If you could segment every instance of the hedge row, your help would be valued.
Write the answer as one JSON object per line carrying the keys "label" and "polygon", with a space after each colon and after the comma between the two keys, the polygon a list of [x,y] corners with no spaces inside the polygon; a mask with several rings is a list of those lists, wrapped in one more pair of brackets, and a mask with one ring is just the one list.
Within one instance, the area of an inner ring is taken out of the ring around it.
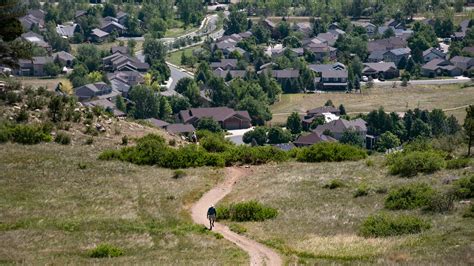
{"label": "hedge row", "polygon": [[163,138],[157,135],[151,134],[139,139],[136,146],[132,147],[126,147],[119,150],[108,150],[103,152],[98,158],[104,160],[116,159],[131,162],[136,164],[157,165],[163,167],[173,169],[206,166],[215,166],[219,167],[228,166],[240,163],[243,164],[262,164],[270,162],[280,162],[288,160],[292,157],[296,157],[298,161],[309,162],[355,160],[364,158],[368,155],[361,149],[347,145],[335,143],[321,143],[308,148],[300,149],[290,152],[286,152],[272,146],[260,146],[256,147],[244,146],[236,146],[228,142],[221,137],[214,135],[208,135],[211,137],[201,139],[201,145],[191,144],[177,149],[169,147]]}

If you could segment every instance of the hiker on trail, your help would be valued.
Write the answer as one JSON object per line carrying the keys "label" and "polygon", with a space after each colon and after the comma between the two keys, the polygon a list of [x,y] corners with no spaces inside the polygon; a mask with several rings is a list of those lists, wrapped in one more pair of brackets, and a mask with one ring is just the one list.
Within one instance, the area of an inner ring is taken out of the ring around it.
{"label": "hiker on trail", "polygon": [[193,143],[197,143],[197,136],[195,131],[193,131],[191,138]]}
{"label": "hiker on trail", "polygon": [[214,226],[214,223],[216,219],[216,210],[213,205],[211,205],[208,210],[207,213],[207,218],[209,219],[210,225],[210,229],[211,231]]}

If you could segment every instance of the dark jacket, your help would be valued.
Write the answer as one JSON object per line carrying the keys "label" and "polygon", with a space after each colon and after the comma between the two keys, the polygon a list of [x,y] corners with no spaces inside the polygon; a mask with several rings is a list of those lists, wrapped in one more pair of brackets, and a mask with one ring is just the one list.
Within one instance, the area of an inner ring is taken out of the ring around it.
{"label": "dark jacket", "polygon": [[207,212],[207,215],[216,215],[216,209],[214,207],[210,207]]}

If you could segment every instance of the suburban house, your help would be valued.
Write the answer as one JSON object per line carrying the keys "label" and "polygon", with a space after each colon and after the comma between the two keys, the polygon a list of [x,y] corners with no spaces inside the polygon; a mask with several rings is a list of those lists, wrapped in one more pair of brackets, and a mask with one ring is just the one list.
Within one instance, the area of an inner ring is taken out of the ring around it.
{"label": "suburban house", "polygon": [[114,91],[110,86],[103,82],[97,82],[95,83],[87,84],[73,89],[75,94],[79,99],[81,101],[89,100],[93,98],[106,99],[108,99],[119,95],[120,93],[118,91]]}
{"label": "suburban house", "polygon": [[327,59],[334,60],[337,58],[337,49],[328,45],[327,43],[316,43],[312,42],[307,45],[304,48],[314,54],[317,61],[322,61],[327,58]]}
{"label": "suburban house", "polygon": [[44,65],[48,63],[52,63],[54,58],[46,56],[42,56],[40,57],[32,57],[32,59],[31,60],[27,59],[20,59],[19,62],[19,68],[15,70],[15,74],[19,76],[46,76],[46,74],[44,70]]}
{"label": "suburban house", "polygon": [[395,49],[401,48],[405,48],[408,46],[407,41],[408,40],[398,37],[392,37],[388,38],[382,39],[377,40],[369,41],[368,46],[368,51],[371,53],[375,51],[389,51]]}
{"label": "suburban house", "polygon": [[325,123],[326,122],[331,122],[331,121],[339,119],[340,111],[339,109],[332,106],[324,106],[320,107],[308,110],[302,120],[302,124],[307,128],[311,127],[310,126],[316,118],[324,118]]}
{"label": "suburban house", "polygon": [[458,76],[462,75],[463,71],[458,67],[449,61],[444,59],[434,59],[429,62],[423,65],[421,69],[421,74],[424,76],[433,78],[437,76]]}
{"label": "suburban house", "polygon": [[120,53],[125,55],[130,53],[129,52],[128,47],[124,46],[112,46],[110,50],[111,54]]}
{"label": "suburban house", "polygon": [[55,62],[59,62],[62,66],[71,67],[72,67],[73,61],[75,58],[73,55],[64,51],[59,51],[61,52],[54,53],[53,56]]}
{"label": "suburban house", "polygon": [[463,53],[465,54],[469,54],[470,56],[474,56],[474,46],[469,46],[471,47],[464,47],[462,50]]}
{"label": "suburban house", "polygon": [[407,61],[410,55],[411,51],[411,49],[409,48],[396,48],[398,49],[393,49],[388,51],[383,54],[384,60],[386,62],[394,62],[397,66],[398,64],[402,58],[405,58]]}
{"label": "suburban house", "polygon": [[231,130],[234,129],[243,129],[251,127],[251,119],[247,111],[236,111],[230,108],[226,107],[211,107],[209,108],[193,108],[186,110],[180,111],[178,115],[181,121],[186,124],[191,124],[197,126],[200,119],[205,118],[210,118],[219,123],[223,129]]}
{"label": "suburban house", "polygon": [[344,31],[337,29],[335,30],[329,30],[328,32],[324,33],[320,33],[315,37],[318,39],[326,42],[328,45],[333,46],[334,46],[336,42],[340,35],[344,35],[345,33]]}
{"label": "suburban house", "polygon": [[116,117],[125,117],[126,115],[125,113],[120,110],[118,110],[115,104],[109,100],[107,99],[96,99],[98,100],[86,101],[88,102],[83,102],[83,105],[87,107],[101,107],[106,111],[110,112]]}
{"label": "suburban house", "polygon": [[147,121],[153,125],[155,127],[159,128],[163,128],[163,129],[170,125],[168,122],[161,120],[153,118],[150,118],[145,120]]}
{"label": "suburban house", "polygon": [[325,90],[347,90],[348,82],[348,72],[343,64],[339,63],[331,64],[307,65],[314,72],[318,73],[319,77],[315,78],[315,85],[318,89]]}
{"label": "suburban house", "polygon": [[293,29],[296,31],[303,33],[303,35],[308,36],[312,35],[312,27],[311,23],[307,22],[301,22],[299,23],[295,23]]}
{"label": "suburban house", "polygon": [[355,26],[361,27],[365,29],[367,33],[368,36],[374,36],[377,32],[377,26],[369,22],[359,21],[354,21],[351,23]]}
{"label": "suburban house", "polygon": [[131,71],[146,72],[149,68],[149,64],[141,62],[138,58],[133,57],[127,54],[123,54],[119,52],[113,54],[102,59],[104,65],[104,69],[111,71]]}
{"label": "suburban house", "polygon": [[443,59],[443,61],[446,57],[446,53],[443,52],[443,51],[438,48],[435,48],[433,47],[428,49],[423,52],[423,59],[426,64],[434,59]]}
{"label": "suburban house", "polygon": [[210,66],[212,69],[216,69],[219,68],[223,70],[232,70],[237,69],[237,65],[238,61],[237,59],[221,59],[220,61],[216,62],[211,62]]}
{"label": "suburban house", "polygon": [[461,31],[457,32],[454,33],[451,37],[455,40],[461,41],[462,40],[465,38],[467,31],[469,28],[470,20],[465,20],[460,23],[460,25]]}
{"label": "suburban house", "polygon": [[261,24],[265,27],[271,32],[273,32],[276,28],[277,25],[268,19],[264,19],[266,20],[261,21]]}
{"label": "suburban house", "polygon": [[365,141],[367,133],[367,129],[366,122],[362,119],[359,118],[354,120],[346,120],[342,118],[319,126],[313,131],[319,134],[324,134],[324,132],[331,132],[331,133],[335,139],[340,140],[342,137],[345,131],[352,130],[356,131]]}
{"label": "suburban house", "polygon": [[78,24],[72,23],[68,23],[70,24],[62,25],[57,25],[56,28],[56,32],[61,36],[64,38],[72,38],[76,32],[80,31],[80,27]]}
{"label": "suburban house", "polygon": [[19,18],[19,20],[22,26],[25,31],[30,31],[36,25],[39,29],[43,29],[45,25],[45,13],[43,10],[35,9],[37,10],[32,10],[30,9],[24,17]]}
{"label": "suburban house", "polygon": [[118,13],[117,11],[116,18],[118,22],[119,23],[123,25],[124,25],[128,17],[128,13],[121,11],[119,11]]}
{"label": "suburban house", "polygon": [[310,134],[306,135],[302,135],[298,137],[299,138],[292,143],[297,147],[302,147],[309,146],[322,142],[333,142],[338,141],[334,138],[323,134],[320,134],[316,132],[311,132]]}
{"label": "suburban house", "polygon": [[367,60],[369,62],[376,63],[384,61],[384,54],[387,52],[384,50],[379,50],[371,52]]}
{"label": "suburban house", "polygon": [[194,126],[192,124],[188,124],[176,123],[174,124],[170,124],[166,126],[166,130],[171,134],[178,135],[192,134],[195,130]]}
{"label": "suburban house", "polygon": [[216,68],[218,69],[213,70],[213,74],[218,77],[224,78],[224,79],[228,77],[229,74],[232,78],[234,78],[240,77],[241,78],[245,77],[245,76],[247,72],[246,70],[225,70],[220,68]]}
{"label": "suburban house", "polygon": [[392,26],[380,26],[382,27],[378,27],[378,34],[383,35],[386,31],[390,29],[394,32],[395,36],[406,40],[407,39],[414,33],[412,30],[409,30],[401,28],[396,28]]}
{"label": "suburban house", "polygon": [[107,77],[110,82],[112,89],[118,91],[122,94],[123,97],[128,97],[128,93],[132,86],[143,83],[144,82],[144,78],[143,74],[140,73],[135,71],[118,71],[111,73],[107,73]]}
{"label": "suburban house", "polygon": [[106,32],[101,30],[101,29],[96,28],[94,29],[93,29],[90,36],[91,36],[91,41],[99,43],[106,41],[109,35],[110,34]]}
{"label": "suburban house", "polygon": [[451,57],[450,61],[452,64],[459,68],[464,72],[465,72],[471,69],[472,66],[474,66],[474,58],[469,57],[457,56],[456,56],[452,58]]}
{"label": "suburban house", "polygon": [[31,31],[24,33],[21,36],[22,39],[36,45],[37,46],[43,48],[49,52],[52,50],[50,45],[44,40],[43,36],[40,35]]}
{"label": "suburban house", "polygon": [[120,35],[124,34],[126,31],[126,27],[119,23],[118,19],[116,18],[110,17],[106,17],[102,19],[100,29],[105,32],[109,33],[109,34],[115,31],[116,32]]}
{"label": "suburban house", "polygon": [[400,74],[398,69],[395,64],[396,63],[390,62],[386,63],[382,62],[378,63],[364,63],[364,67],[362,71],[362,74],[368,77],[378,78],[382,76],[386,79],[390,79],[394,78],[399,77]]}

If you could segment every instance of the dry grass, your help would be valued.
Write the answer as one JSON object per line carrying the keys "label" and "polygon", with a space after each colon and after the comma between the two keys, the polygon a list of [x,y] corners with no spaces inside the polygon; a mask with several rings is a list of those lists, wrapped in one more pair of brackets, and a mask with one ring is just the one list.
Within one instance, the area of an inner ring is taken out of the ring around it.
{"label": "dry grass", "polygon": [[16,77],[15,79],[21,82],[23,86],[28,87],[26,86],[30,86],[34,88],[43,87],[47,88],[48,90],[53,91],[61,81],[62,83],[68,79],[66,77],[46,78],[20,77]]}
{"label": "dry grass", "polygon": [[[296,163],[287,163],[254,167],[252,175],[238,183],[231,194],[225,198],[223,203],[239,202],[245,200],[257,200],[265,204],[278,209],[279,213],[277,218],[263,222],[254,222],[242,223],[248,230],[246,235],[259,241],[276,248],[285,254],[288,263],[307,262],[311,264],[330,263],[346,261],[362,263],[378,263],[385,264],[405,260],[414,263],[459,264],[473,263],[474,222],[462,217],[462,212],[466,206],[458,204],[456,211],[445,215],[438,214],[432,215],[417,210],[410,212],[432,221],[432,229],[418,235],[373,239],[360,238],[357,234],[359,225],[367,216],[383,209],[383,202],[386,195],[374,192],[379,188],[386,188],[412,182],[424,181],[441,190],[449,188],[440,181],[445,177],[451,175],[461,176],[473,170],[441,171],[435,174],[419,176],[413,179],[406,179],[388,175],[381,156],[371,158],[376,164],[369,168],[363,161],[357,162],[308,164]],[[354,198],[353,193],[361,182],[372,188],[368,196]],[[331,179],[339,179],[346,183],[344,187],[332,190],[323,188]]]}
{"label": "dry grass", "polygon": [[[474,87],[461,88],[461,85],[425,86],[419,86],[410,86],[406,88],[401,87],[395,88],[387,87],[370,89],[361,94],[332,93],[318,94],[282,94],[281,101],[272,106],[273,118],[272,122],[277,123],[285,122],[290,113],[294,111],[299,112],[305,112],[309,109],[321,106],[330,98],[336,106],[343,104],[349,113],[369,112],[382,106],[388,111],[404,112],[409,109],[419,108],[431,110],[435,108],[450,109],[474,103]],[[464,108],[447,111],[447,114],[454,114],[458,120],[463,121],[465,116],[465,112]]]}
{"label": "dry grass", "polygon": [[[96,157],[101,150],[91,146],[64,146],[50,143],[32,146],[24,146],[13,144],[2,144],[0,150],[0,250],[0,263],[51,264],[91,264],[104,262],[114,264],[157,264],[161,265],[218,264],[245,264],[248,258],[246,254],[224,240],[219,240],[191,222],[186,206],[221,179],[222,171],[207,168],[197,169],[188,169],[186,178],[177,180],[172,178],[173,172],[169,170],[147,166],[138,166],[120,162],[97,161]],[[87,250],[104,241],[122,248],[126,251],[125,256],[107,260],[89,259],[86,254]]]}

